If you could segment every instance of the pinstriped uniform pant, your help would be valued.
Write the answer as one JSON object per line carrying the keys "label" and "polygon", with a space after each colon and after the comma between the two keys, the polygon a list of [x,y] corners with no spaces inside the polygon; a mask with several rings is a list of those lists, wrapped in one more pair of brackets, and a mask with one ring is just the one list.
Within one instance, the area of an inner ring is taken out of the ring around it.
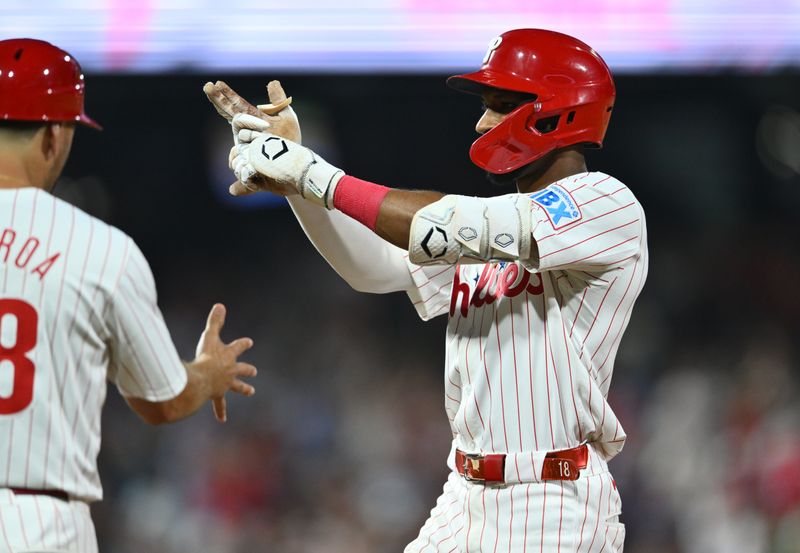
{"label": "pinstriped uniform pant", "polygon": [[625,534],[624,525],[617,520],[621,510],[620,497],[614,481],[605,464],[591,463],[577,481],[553,481],[496,486],[486,486],[466,481],[456,473],[451,473],[441,495],[417,538],[405,548],[405,553],[484,553],[489,552],[530,553],[622,553]]}
{"label": "pinstriped uniform pant", "polygon": [[10,490],[0,489],[0,552],[5,553],[97,553],[98,549],[94,526],[91,518],[88,504],[74,500],[68,502],[45,495],[15,495]]}

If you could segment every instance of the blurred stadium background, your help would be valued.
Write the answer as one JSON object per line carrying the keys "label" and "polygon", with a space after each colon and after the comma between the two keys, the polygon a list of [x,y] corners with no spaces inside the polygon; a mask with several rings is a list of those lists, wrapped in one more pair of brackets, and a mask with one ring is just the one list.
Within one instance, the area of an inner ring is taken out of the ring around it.
{"label": "blurred stadium background", "polygon": [[201,94],[205,80],[223,79],[254,102],[264,102],[266,81],[280,77],[300,117],[305,143],[352,174],[390,185],[481,195],[497,194],[467,157],[480,104],[443,86],[446,74],[477,65],[490,38],[511,27],[546,27],[575,34],[601,51],[617,74],[618,100],[604,151],[590,153],[590,168],[614,174],[634,189],[648,214],[651,260],[650,277],[623,339],[610,400],[629,433],[626,449],[611,464],[622,494],[628,553],[800,553],[800,352],[798,348],[800,297],[800,3],[796,0],[728,1],[628,0],[529,2],[498,0],[493,2],[347,1],[331,4],[302,0],[284,6],[269,2],[164,0],[4,1],[0,9],[0,37],[30,36],[49,40],[75,54],[87,72],[87,110],[106,127],[103,133],[80,130],[57,194],[132,234],[150,260],[167,322],[183,356],[191,356],[209,306],[219,300],[230,308],[226,336],[251,335],[257,342],[248,359],[260,367],[255,399],[231,400],[229,424],[220,427],[208,411],[171,427],[151,428],[137,420],[114,390],[108,393],[100,463],[106,498],[93,507],[102,552],[325,553],[397,552],[416,534],[444,483],[449,438],[442,385],[444,320],[421,324],[405,296],[366,296],[350,290],[312,249],[282,199],[233,200],[226,196],[230,131]]}

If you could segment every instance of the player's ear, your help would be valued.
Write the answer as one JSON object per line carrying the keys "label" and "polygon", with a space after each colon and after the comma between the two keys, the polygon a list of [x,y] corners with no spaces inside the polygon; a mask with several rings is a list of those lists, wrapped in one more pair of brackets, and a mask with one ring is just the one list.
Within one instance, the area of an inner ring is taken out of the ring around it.
{"label": "player's ear", "polygon": [[58,122],[52,122],[46,124],[43,129],[43,134],[41,142],[41,149],[43,157],[47,160],[55,159],[59,154],[62,147],[62,134],[64,130],[63,124]]}
{"label": "player's ear", "polygon": [[40,131],[41,137],[39,141],[39,148],[43,157],[47,160],[52,159],[54,153],[56,133],[53,129],[55,123],[46,123]]}
{"label": "player's ear", "polygon": [[74,134],[75,124],[67,122],[52,122],[44,126],[44,134],[41,145],[42,149],[42,153],[46,160],[65,159],[70,150]]}

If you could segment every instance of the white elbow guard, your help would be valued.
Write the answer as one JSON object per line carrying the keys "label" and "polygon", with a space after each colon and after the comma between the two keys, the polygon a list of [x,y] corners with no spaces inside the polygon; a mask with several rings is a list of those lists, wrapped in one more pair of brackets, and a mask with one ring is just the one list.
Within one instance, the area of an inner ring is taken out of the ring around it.
{"label": "white elbow guard", "polygon": [[526,260],[530,255],[531,244],[530,201],[527,195],[510,194],[492,198],[483,198],[448,195],[438,201],[419,210],[412,220],[409,248],[410,261],[418,265],[443,264],[454,264],[458,262],[486,262],[492,260]]}

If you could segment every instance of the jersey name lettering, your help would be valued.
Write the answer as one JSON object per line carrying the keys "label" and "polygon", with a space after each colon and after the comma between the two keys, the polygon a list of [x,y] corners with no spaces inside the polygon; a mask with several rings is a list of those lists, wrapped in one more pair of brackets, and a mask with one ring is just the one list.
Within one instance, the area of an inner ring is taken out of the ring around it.
{"label": "jersey name lettering", "polygon": [[45,256],[41,253],[36,255],[41,241],[33,236],[24,239],[17,236],[17,232],[10,228],[5,228],[0,235],[0,263],[8,265],[10,264],[20,269],[30,269],[31,274],[36,274],[41,281],[60,257],[60,252]]}

